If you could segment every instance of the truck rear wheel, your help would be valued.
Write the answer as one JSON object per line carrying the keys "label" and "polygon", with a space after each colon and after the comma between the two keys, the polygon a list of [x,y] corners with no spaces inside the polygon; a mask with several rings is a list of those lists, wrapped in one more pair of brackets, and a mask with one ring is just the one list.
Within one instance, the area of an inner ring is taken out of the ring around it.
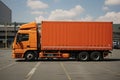
{"label": "truck rear wheel", "polygon": [[25,59],[26,61],[30,61],[35,60],[35,55],[32,51],[28,51],[25,55]]}
{"label": "truck rear wheel", "polygon": [[94,61],[97,61],[101,59],[101,57],[102,57],[100,52],[96,51],[94,53],[93,51],[90,55],[90,59]]}
{"label": "truck rear wheel", "polygon": [[78,60],[82,61],[86,61],[89,60],[89,56],[88,52],[80,52],[78,55]]}

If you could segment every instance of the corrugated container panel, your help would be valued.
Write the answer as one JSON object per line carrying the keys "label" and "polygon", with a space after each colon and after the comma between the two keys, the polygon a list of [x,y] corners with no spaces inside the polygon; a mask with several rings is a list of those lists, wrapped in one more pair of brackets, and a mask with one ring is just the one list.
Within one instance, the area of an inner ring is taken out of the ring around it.
{"label": "corrugated container panel", "polygon": [[112,22],[55,22],[45,21],[43,22],[42,23],[41,40],[41,42],[42,50],[107,50],[112,49]]}

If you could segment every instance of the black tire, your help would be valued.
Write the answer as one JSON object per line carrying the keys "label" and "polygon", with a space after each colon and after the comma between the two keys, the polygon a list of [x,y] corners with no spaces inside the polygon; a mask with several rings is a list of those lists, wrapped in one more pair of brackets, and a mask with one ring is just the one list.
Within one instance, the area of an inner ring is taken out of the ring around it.
{"label": "black tire", "polygon": [[25,60],[27,61],[31,61],[35,60],[35,56],[34,52],[30,51],[28,51],[25,55]]}
{"label": "black tire", "polygon": [[86,61],[89,60],[89,56],[88,52],[80,52],[78,55],[78,60],[82,61]]}
{"label": "black tire", "polygon": [[97,51],[93,52],[90,54],[90,59],[94,61],[98,61],[102,59],[101,53]]}

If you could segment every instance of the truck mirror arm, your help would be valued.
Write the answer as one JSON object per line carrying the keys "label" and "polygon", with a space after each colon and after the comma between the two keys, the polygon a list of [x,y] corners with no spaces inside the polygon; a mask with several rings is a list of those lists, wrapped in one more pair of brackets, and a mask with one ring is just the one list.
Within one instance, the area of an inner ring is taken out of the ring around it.
{"label": "truck mirror arm", "polygon": [[22,39],[20,34],[17,35],[16,43],[20,43],[22,40]]}

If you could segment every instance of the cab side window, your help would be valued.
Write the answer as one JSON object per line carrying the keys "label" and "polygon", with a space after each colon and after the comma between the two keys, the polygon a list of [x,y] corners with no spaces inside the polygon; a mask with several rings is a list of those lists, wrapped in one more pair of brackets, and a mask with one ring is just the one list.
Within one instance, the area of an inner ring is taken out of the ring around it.
{"label": "cab side window", "polygon": [[29,39],[29,35],[27,34],[20,34],[20,36],[23,42],[24,41],[28,41]]}

